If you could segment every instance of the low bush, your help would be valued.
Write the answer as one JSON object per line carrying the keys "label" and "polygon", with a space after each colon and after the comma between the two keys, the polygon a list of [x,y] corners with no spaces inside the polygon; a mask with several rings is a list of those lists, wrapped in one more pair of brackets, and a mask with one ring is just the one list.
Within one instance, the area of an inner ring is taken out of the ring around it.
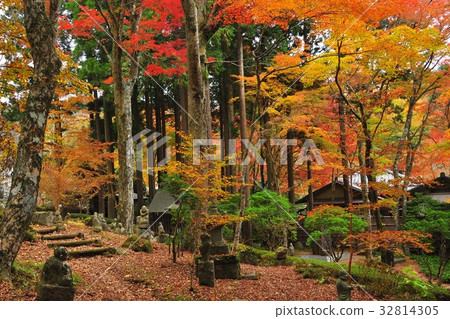
{"label": "low bush", "polygon": [[276,259],[275,252],[257,249],[255,248],[243,245],[239,245],[237,254],[240,261],[242,263],[261,266],[268,266],[289,265],[293,265],[296,258],[289,256],[281,263]]}
{"label": "low bush", "polygon": [[[411,278],[403,274],[393,272],[388,268],[377,268],[364,265],[354,265],[352,268],[352,277],[366,290],[374,297],[384,300],[388,299],[395,300],[450,300],[450,292],[443,288],[429,284],[418,278]],[[294,264],[296,271],[300,273],[305,278],[317,279],[319,283],[326,283],[335,282],[341,269],[338,264],[315,260],[306,260],[298,259]]]}
{"label": "low bush", "polygon": [[[439,256],[433,255],[411,255],[410,257],[416,261],[420,266],[420,272],[424,273],[428,277],[430,276],[429,272],[429,266],[431,269],[431,274],[433,279],[437,279],[437,276],[439,268],[440,261]],[[443,273],[442,278],[443,283],[450,283],[450,267],[448,263]]]}

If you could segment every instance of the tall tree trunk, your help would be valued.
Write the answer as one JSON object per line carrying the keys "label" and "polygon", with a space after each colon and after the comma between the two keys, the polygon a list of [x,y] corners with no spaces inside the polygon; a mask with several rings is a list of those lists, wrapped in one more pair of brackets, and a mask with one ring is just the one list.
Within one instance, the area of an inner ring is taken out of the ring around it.
{"label": "tall tree trunk", "polygon": [[[239,105],[240,127],[240,132],[242,156],[243,161],[246,157],[248,152],[242,140],[248,139],[247,126],[246,104],[245,95],[244,71],[243,52],[243,44],[242,31],[240,28],[237,34],[238,54],[239,76],[241,77],[239,80]],[[249,176],[250,174],[248,165],[242,165],[242,182],[241,191],[240,214],[242,218],[245,214],[245,210],[248,205],[250,194]],[[233,251],[237,251],[242,225],[242,221],[236,224],[235,237],[233,247]]]}
{"label": "tall tree trunk", "polygon": [[[93,90],[94,98],[94,105],[95,119],[95,123],[96,139],[100,142],[102,142],[101,125],[100,112],[100,108],[98,96],[98,93],[96,89]],[[100,185],[99,190],[97,194],[98,204],[98,213],[102,215],[103,216],[105,216],[105,198],[104,193],[105,187],[104,185]]]}
{"label": "tall tree trunk", "polygon": [[309,185],[308,186],[308,192],[307,207],[307,211],[310,211],[314,209],[314,199],[313,192],[312,177],[311,160],[307,160],[307,177]]}
{"label": "tall tree trunk", "polygon": [[[176,161],[182,162],[182,154],[180,151],[180,147],[182,142],[182,138],[180,134],[182,130],[181,127],[181,111],[180,106],[176,103],[175,102],[173,106],[174,108],[174,113],[175,133],[175,139],[176,157]],[[179,96],[178,98],[179,102],[181,100],[181,96]],[[177,93],[180,93],[179,89]]]}
{"label": "tall tree trunk", "polygon": [[206,64],[206,51],[207,37],[205,28],[208,22],[205,15],[208,8],[208,2],[201,0],[183,0],[181,1],[185,17],[185,24],[187,51],[188,87],[188,92],[189,122],[188,126],[190,135],[195,139],[207,139],[211,138],[212,131],[211,124],[211,112],[208,84],[208,74]]}
{"label": "tall tree trunk", "polygon": [[[156,128],[156,132],[160,134],[156,140],[158,141],[162,139],[165,135],[164,121],[164,113],[165,115],[164,106],[164,101],[162,91],[159,87],[155,87],[155,112]],[[161,162],[165,156],[165,152],[164,147],[166,146],[162,146],[156,149],[156,163]],[[158,187],[160,188],[162,185],[163,172],[158,171],[157,175]]]}
{"label": "tall tree trunk", "polygon": [[116,88],[115,84],[115,103],[117,120],[118,138],[118,155],[119,160],[118,185],[119,200],[118,211],[118,222],[122,224],[130,233],[132,230],[134,215],[134,192],[133,188],[134,166],[133,152],[132,129],[131,100],[132,85],[125,85],[121,88]]}
{"label": "tall tree trunk", "polygon": [[338,103],[339,125],[339,141],[340,151],[342,156],[342,160],[341,160],[344,171],[343,174],[344,200],[345,207],[351,203],[350,194],[350,188],[348,172],[349,167],[347,149],[347,136],[345,116],[345,110],[343,102],[339,101]]}
{"label": "tall tree trunk", "polygon": [[[126,2],[122,1],[115,9],[113,18],[115,22],[111,24],[111,32],[114,39],[112,43],[111,69],[114,82],[114,102],[118,135],[117,144],[119,165],[118,172],[118,191],[119,195],[118,216],[118,223],[122,223],[125,229],[130,233],[132,232],[134,217],[134,196],[133,188],[134,166],[134,153],[132,135],[132,103],[131,103],[133,88],[138,75],[138,51],[133,51],[128,58],[122,50],[121,44],[125,33],[136,34],[141,15],[136,6],[137,1]],[[127,10],[129,13],[126,29],[124,16]],[[124,71],[126,68],[128,72],[125,75]]]}
{"label": "tall tree trunk", "polygon": [[[104,128],[105,142],[109,143],[113,143],[112,124],[112,117],[110,108],[107,104],[106,98],[104,96],[103,100],[104,104]],[[107,213],[109,218],[116,218],[116,201],[115,194],[114,183],[109,183],[108,186],[107,209]],[[115,172],[114,171],[114,161],[110,159],[107,163],[106,169],[109,176],[113,176]],[[112,145],[108,145],[108,152],[113,153],[114,149]]]}
{"label": "tall tree trunk", "polygon": [[[145,103],[146,127],[148,129],[153,132],[154,131],[153,118],[153,108],[150,102],[150,96],[149,91],[147,88],[144,93]],[[149,203],[153,200],[155,193],[156,186],[155,185],[156,180],[155,179],[154,171],[150,171],[154,166],[154,161],[151,163],[147,162],[148,177],[149,189]],[[147,155],[150,152],[154,153],[153,145],[154,141],[149,139],[147,142]],[[146,160],[149,161],[149,159]]]}
{"label": "tall tree trunk", "polygon": [[12,266],[30,224],[32,216],[35,210],[42,165],[43,147],[46,124],[56,85],[56,76],[60,73],[61,62],[56,47],[58,24],[59,0],[50,0],[49,9],[45,10],[48,2],[41,0],[24,0],[24,22],[33,60],[34,70],[24,113],[21,122],[21,131],[14,168],[10,193],[6,205],[5,210],[0,219],[0,278],[9,278]]}
{"label": "tall tree trunk", "polygon": [[181,125],[183,133],[187,135],[188,133],[188,123],[189,117],[188,115],[189,113],[187,101],[187,91],[184,83],[180,81],[180,87],[179,85],[180,95],[180,103],[181,107],[185,110],[181,113]]}
{"label": "tall tree trunk", "polygon": [[[291,204],[295,204],[295,188],[294,181],[295,183],[294,176],[294,150],[293,145],[288,145],[287,148],[287,164],[288,184],[288,188],[289,200]],[[292,139],[294,138],[294,134],[293,130],[289,130],[287,134],[287,140]]]}
{"label": "tall tree trunk", "polygon": [[[133,120],[132,125],[132,132],[133,136],[140,133],[142,130],[142,126],[141,109],[138,101],[139,87],[138,82],[133,86],[132,101],[132,116]],[[144,204],[144,187],[143,174],[142,170],[138,169],[138,165],[136,165],[135,174],[134,188],[137,195],[137,206],[139,210]],[[138,163],[138,158],[139,157],[135,156],[135,162]],[[139,156],[143,156],[143,154],[136,154]]]}

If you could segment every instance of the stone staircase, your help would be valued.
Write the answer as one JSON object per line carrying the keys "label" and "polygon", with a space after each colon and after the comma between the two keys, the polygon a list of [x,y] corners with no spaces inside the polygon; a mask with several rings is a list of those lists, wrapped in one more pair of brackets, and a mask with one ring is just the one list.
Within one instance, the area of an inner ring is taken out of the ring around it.
{"label": "stone staircase", "polygon": [[117,248],[113,247],[105,247],[104,248],[100,238],[86,238],[83,233],[72,233],[58,232],[57,227],[47,227],[49,228],[33,229],[34,232],[42,236],[39,238],[44,241],[48,241],[47,246],[51,248],[62,247],[71,248],[68,252],[69,258],[86,258],[100,255],[107,256],[111,256],[117,254]]}

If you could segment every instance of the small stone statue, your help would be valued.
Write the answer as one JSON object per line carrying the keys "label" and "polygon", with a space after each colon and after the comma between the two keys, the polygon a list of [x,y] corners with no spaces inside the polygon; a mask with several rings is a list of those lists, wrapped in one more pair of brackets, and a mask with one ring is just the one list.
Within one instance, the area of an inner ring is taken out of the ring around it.
{"label": "small stone statue", "polygon": [[92,225],[94,232],[101,232],[103,229],[102,224],[99,219],[98,214],[99,213],[95,212],[92,221]]}
{"label": "small stone statue", "polygon": [[105,218],[104,215],[100,214],[97,214],[97,216],[99,220],[103,231],[109,231],[109,228]]}
{"label": "small stone statue", "polygon": [[117,218],[114,218],[114,219],[111,225],[111,229],[115,230],[117,226]]}
{"label": "small stone statue", "polygon": [[147,237],[150,242],[154,242],[156,241],[155,234],[153,231],[149,230],[148,229],[147,236]]}
{"label": "small stone statue", "polygon": [[211,248],[211,238],[209,234],[207,233],[203,233],[200,237],[201,241],[200,252],[202,257],[202,261],[206,261],[209,260]]}
{"label": "small stone statue", "polygon": [[159,222],[158,229],[158,242],[161,243],[166,243],[169,238],[169,234],[166,233],[163,226],[162,222]]}
{"label": "small stone statue", "polygon": [[351,291],[354,287],[350,285],[347,283],[348,277],[346,272],[342,270],[339,273],[339,277],[337,280],[336,284],[338,296],[338,301],[351,301]]}
{"label": "small stone statue", "polygon": [[295,256],[295,249],[292,243],[290,243],[288,248],[289,252],[290,257],[291,256]]}
{"label": "small stone statue", "polygon": [[61,214],[62,205],[59,205],[58,210],[55,211],[53,219],[53,223],[57,229],[58,231],[63,230],[66,228],[63,220]]}
{"label": "small stone statue", "polygon": [[286,247],[282,246],[281,246],[277,248],[275,252],[276,258],[278,260],[285,260],[287,256],[288,250]]}
{"label": "small stone statue", "polygon": [[71,214],[69,213],[67,213],[65,217],[65,221],[69,221],[71,218]]}
{"label": "small stone statue", "polygon": [[117,229],[117,233],[123,235],[127,234],[126,233],[126,229],[124,228],[122,223],[118,223]]}
{"label": "small stone statue", "polygon": [[165,234],[165,232],[162,222],[159,222],[158,227],[158,236],[163,235],[161,234]]}
{"label": "small stone statue", "polygon": [[137,224],[139,229],[147,229],[149,226],[149,211],[147,207],[146,206],[142,206],[142,207],[140,210],[140,216],[137,217]]}
{"label": "small stone statue", "polygon": [[199,280],[199,284],[205,286],[214,287],[215,283],[214,261],[210,260],[211,244],[212,246],[211,237],[209,234],[205,232],[200,236],[201,240],[200,252],[201,254],[201,260],[198,261],[197,268],[197,272]]}
{"label": "small stone statue", "polygon": [[68,257],[68,253],[66,249],[62,247],[57,247],[54,251],[54,256],[49,258],[46,262],[43,268],[40,281],[37,288],[38,294],[38,300],[43,301],[72,301],[74,297],[75,292],[71,269],[67,264],[63,263]]}

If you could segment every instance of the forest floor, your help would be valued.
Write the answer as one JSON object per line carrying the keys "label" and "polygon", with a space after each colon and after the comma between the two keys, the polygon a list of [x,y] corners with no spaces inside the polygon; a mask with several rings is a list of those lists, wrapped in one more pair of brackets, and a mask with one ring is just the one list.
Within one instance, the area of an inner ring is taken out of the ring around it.
{"label": "forest floor", "polygon": [[[193,278],[193,291],[190,291],[191,281],[190,271],[193,258],[192,254],[186,252],[173,264],[166,244],[153,243],[153,253],[137,252],[130,250],[123,255],[118,254],[111,257],[99,256],[87,258],[70,259],[67,261],[77,279],[75,300],[320,300],[337,300],[335,284],[318,284],[317,280],[305,279],[295,271],[293,266],[286,266],[264,267],[241,264],[241,273],[246,274],[254,272],[260,276],[258,280],[235,280],[217,279],[215,288],[199,286],[197,277]],[[25,242],[22,246],[17,259],[17,264],[25,269],[33,265],[37,270],[28,281],[15,279],[12,283],[0,282],[0,300],[36,300],[35,284],[39,279],[40,271],[37,265],[42,265],[53,254],[53,250],[47,246],[48,241],[39,240],[35,242]],[[127,237],[110,232],[93,233],[91,228],[80,224],[70,223],[64,233],[83,232],[87,238],[100,238],[104,246],[120,247]],[[362,291],[356,290],[352,293],[353,300],[371,300]]]}

